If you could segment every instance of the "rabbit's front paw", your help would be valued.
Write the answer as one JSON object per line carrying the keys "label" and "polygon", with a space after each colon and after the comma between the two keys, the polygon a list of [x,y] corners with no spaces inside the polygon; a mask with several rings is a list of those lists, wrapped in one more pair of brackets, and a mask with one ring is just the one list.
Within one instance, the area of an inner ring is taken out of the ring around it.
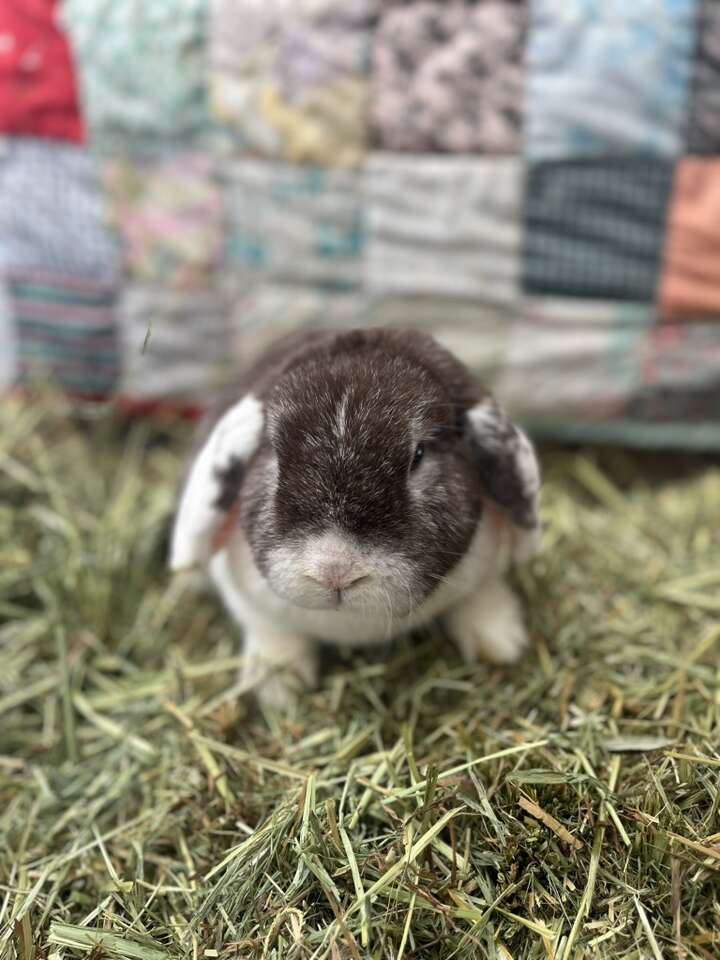
{"label": "rabbit's front paw", "polygon": [[246,633],[242,678],[243,686],[253,690],[262,705],[277,710],[287,710],[301,693],[316,686],[318,670],[317,655],[312,642],[305,637],[281,630],[275,627],[264,629],[255,626]]}
{"label": "rabbit's front paw", "polygon": [[529,642],[519,602],[509,587],[499,579],[481,586],[476,594],[463,602],[446,616],[446,623],[452,638],[466,661],[471,662],[482,659],[498,664],[510,664],[519,660],[527,648]]}

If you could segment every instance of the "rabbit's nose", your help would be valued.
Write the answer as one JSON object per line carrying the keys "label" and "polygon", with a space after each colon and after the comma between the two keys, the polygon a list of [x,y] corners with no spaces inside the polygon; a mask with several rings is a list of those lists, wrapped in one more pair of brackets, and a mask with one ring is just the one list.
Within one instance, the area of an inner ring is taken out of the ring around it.
{"label": "rabbit's nose", "polygon": [[356,565],[334,561],[319,563],[316,569],[308,577],[328,589],[340,592],[347,590],[369,579],[369,575],[364,573]]}

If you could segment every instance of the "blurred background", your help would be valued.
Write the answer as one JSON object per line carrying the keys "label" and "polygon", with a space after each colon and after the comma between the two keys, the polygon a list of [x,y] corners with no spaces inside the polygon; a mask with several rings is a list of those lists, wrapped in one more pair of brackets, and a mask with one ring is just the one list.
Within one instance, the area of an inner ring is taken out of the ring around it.
{"label": "blurred background", "polygon": [[0,384],[6,388],[50,379],[75,397],[112,398],[123,406],[195,411],[269,340],[303,325],[401,324],[427,328],[472,365],[538,437],[713,450],[720,446],[720,10],[716,0],[254,0],[4,0],[0,7]]}
{"label": "blurred background", "polygon": [[[717,958],[718,934],[720,542],[720,0],[0,0],[0,960],[346,960],[396,960]],[[303,695],[287,719],[268,716],[239,694],[240,638],[217,601],[166,571],[166,538],[195,414],[267,344],[289,329],[370,324],[412,325],[432,332],[478,372],[542,444],[544,546],[534,563],[512,574],[527,616],[533,649],[512,671],[462,663],[439,629],[375,651],[325,652],[320,689]]]}

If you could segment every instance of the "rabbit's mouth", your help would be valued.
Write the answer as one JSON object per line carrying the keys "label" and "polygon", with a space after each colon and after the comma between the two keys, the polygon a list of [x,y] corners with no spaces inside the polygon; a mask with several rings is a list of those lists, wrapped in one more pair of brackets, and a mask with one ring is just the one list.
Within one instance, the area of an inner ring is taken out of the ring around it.
{"label": "rabbit's mouth", "polygon": [[405,558],[376,546],[368,546],[336,529],[295,540],[269,550],[263,562],[263,572],[270,586],[279,596],[304,609],[353,611],[359,615],[376,616],[382,614],[395,618],[405,616],[414,608],[419,600],[416,587],[417,573],[414,564]]}

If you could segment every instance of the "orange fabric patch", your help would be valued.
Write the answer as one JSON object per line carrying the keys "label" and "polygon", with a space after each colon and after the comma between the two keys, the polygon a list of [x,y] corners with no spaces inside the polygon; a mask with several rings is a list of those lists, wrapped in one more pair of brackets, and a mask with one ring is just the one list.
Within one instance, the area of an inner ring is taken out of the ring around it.
{"label": "orange fabric patch", "polygon": [[677,319],[695,319],[715,315],[720,321],[720,159],[685,158],[677,165],[668,218],[668,227],[663,271],[660,283],[660,308],[665,317]]}

